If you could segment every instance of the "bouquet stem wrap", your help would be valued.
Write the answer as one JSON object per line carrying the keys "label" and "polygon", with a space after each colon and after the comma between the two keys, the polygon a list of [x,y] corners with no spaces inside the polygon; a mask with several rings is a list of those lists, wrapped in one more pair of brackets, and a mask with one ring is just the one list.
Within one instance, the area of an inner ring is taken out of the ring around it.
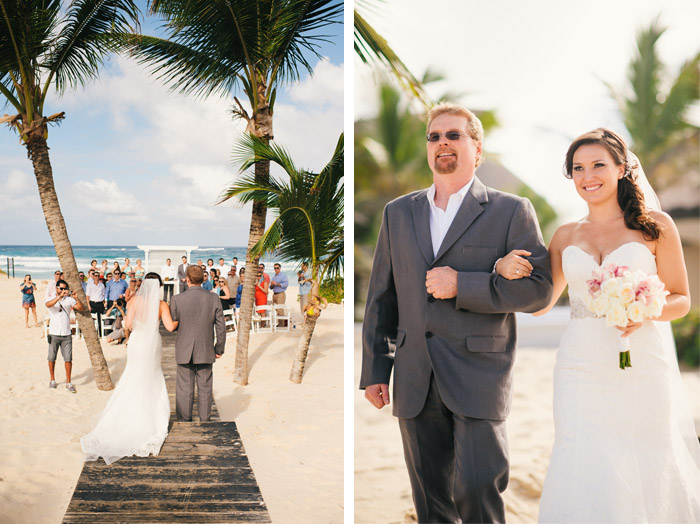
{"label": "bouquet stem wrap", "polygon": [[630,344],[629,337],[623,337],[621,333],[617,336],[619,336],[619,347],[620,351],[619,356],[619,365],[620,369],[624,370],[628,367],[632,367],[631,363],[630,352]]}

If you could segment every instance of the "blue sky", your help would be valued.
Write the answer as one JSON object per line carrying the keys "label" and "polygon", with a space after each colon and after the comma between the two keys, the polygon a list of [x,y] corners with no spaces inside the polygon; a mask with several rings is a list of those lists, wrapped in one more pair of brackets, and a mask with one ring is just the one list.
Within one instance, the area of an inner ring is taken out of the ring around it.
{"label": "blue sky", "polygon": [[[62,124],[49,130],[48,142],[56,189],[72,243],[76,245],[116,245],[161,244],[246,246],[250,221],[250,208],[227,203],[214,207],[217,197],[236,174],[231,162],[232,144],[245,128],[241,122],[233,122],[228,114],[233,102],[232,96],[201,100],[171,92],[143,69],[124,57],[111,56],[103,69],[99,80],[60,99],[49,99],[44,110],[47,115],[65,110],[66,117]],[[298,165],[317,171],[329,160],[343,126],[343,25],[337,24],[324,30],[331,41],[320,48],[321,61],[312,56],[313,78],[303,71],[301,81],[280,91],[275,105],[274,126],[276,141],[288,149]],[[51,244],[40,203],[32,166],[16,134],[5,127],[0,129],[0,244]],[[145,34],[157,32],[158,22],[147,19],[141,28]],[[242,102],[246,97],[234,92]]]}

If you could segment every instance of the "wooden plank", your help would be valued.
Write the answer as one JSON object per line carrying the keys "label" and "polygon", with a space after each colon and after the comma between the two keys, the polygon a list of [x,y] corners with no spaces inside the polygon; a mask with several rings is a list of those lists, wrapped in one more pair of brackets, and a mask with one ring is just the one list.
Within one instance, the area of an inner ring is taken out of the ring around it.
{"label": "wooden plank", "polygon": [[[67,524],[100,523],[197,523],[270,522],[268,513],[235,423],[215,421],[219,416],[214,403],[211,422],[176,422],[172,414],[168,436],[158,456],[140,457],[126,457],[108,466],[102,460],[85,463],[63,521]],[[174,335],[163,334],[163,367],[173,412],[175,382]]]}

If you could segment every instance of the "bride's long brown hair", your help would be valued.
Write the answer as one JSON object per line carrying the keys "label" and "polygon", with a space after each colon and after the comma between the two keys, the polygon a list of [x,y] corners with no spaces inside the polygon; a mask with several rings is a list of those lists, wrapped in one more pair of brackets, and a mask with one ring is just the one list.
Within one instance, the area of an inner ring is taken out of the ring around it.
{"label": "bride's long brown hair", "polygon": [[612,131],[605,128],[599,128],[579,136],[573,141],[566,154],[565,166],[565,176],[569,179],[573,178],[573,156],[577,149],[583,145],[596,144],[603,146],[610,154],[616,165],[624,165],[625,175],[618,181],[617,192],[617,201],[624,215],[625,224],[629,229],[641,231],[645,240],[656,240],[660,237],[661,229],[659,224],[650,214],[645,205],[643,192],[636,183],[638,164],[629,159],[627,145],[621,137]]}

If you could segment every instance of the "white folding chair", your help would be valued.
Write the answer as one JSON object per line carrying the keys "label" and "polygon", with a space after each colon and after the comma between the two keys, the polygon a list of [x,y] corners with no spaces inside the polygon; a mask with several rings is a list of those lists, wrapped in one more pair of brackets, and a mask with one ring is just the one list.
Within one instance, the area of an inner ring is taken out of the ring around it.
{"label": "white folding chair", "polygon": [[274,326],[275,331],[291,331],[291,309],[289,305],[283,304],[279,304],[277,305],[273,305],[274,309],[274,315],[275,319]]}
{"label": "white folding chair", "polygon": [[236,334],[237,330],[237,321],[235,311],[232,309],[228,309],[223,311],[224,318],[225,322],[225,326],[227,334],[226,333],[227,338]]}
{"label": "white folding chair", "polygon": [[261,305],[259,306],[255,306],[255,311],[252,320],[255,332],[273,332],[274,326],[274,311],[272,305]]}
{"label": "white folding chair", "polygon": [[103,337],[107,337],[114,329],[114,325],[116,317],[107,316],[103,314],[101,317],[102,335]]}

